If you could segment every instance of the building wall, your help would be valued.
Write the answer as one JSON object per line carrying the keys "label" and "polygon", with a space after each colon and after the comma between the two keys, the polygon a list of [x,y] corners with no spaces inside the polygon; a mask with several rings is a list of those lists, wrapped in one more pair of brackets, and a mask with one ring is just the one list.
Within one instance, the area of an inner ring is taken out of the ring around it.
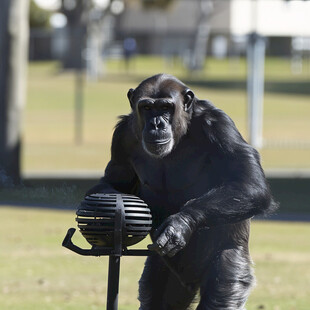
{"label": "building wall", "polygon": [[[135,37],[138,43],[138,51],[142,53],[169,54],[175,55],[184,53],[193,46],[201,12],[201,8],[200,1],[196,0],[180,0],[175,2],[166,10],[145,10],[142,6],[140,1],[136,1],[128,2],[125,12],[119,19],[117,30],[119,39],[131,36]],[[210,17],[210,21],[211,31],[227,35],[230,22],[230,5],[229,1],[213,1],[213,10]]]}
{"label": "building wall", "polygon": [[[269,38],[269,47],[267,52],[272,55],[291,55],[291,36],[310,36],[310,1],[261,0],[257,1],[247,0],[231,0],[229,1],[213,1],[213,11],[210,17],[211,36],[208,45],[208,51],[211,52],[213,39],[218,35],[222,35],[228,39],[228,54],[235,54],[236,50],[240,51],[245,44],[239,42],[246,39],[242,38],[254,30]],[[133,35],[138,41],[138,51],[144,53],[167,54],[165,53],[184,54],[193,44],[200,14],[200,0],[175,0],[168,10],[143,10],[140,1],[129,1],[125,12],[120,18],[118,26],[118,37],[122,38]]]}
{"label": "building wall", "polygon": [[152,10],[143,8],[140,1],[136,1],[128,2],[125,12],[119,22],[119,29],[125,33],[133,33],[153,35],[158,34],[164,34],[168,31],[175,32],[188,32],[193,31],[196,27],[199,14],[199,1],[174,1],[167,10],[153,9]]}
{"label": "building wall", "polygon": [[295,1],[273,0],[261,0],[257,1],[245,0],[231,0],[231,21],[229,31],[234,34],[243,35],[255,31],[267,37],[284,36],[310,36],[310,1]]}

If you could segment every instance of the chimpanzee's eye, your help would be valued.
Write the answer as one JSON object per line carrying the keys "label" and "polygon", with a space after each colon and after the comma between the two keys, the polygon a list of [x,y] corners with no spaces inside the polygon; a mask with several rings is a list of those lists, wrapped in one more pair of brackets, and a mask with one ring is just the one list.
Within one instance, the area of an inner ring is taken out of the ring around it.
{"label": "chimpanzee's eye", "polygon": [[143,106],[144,110],[148,110],[147,111],[151,110],[151,107],[147,105]]}
{"label": "chimpanzee's eye", "polygon": [[166,111],[170,108],[166,105],[165,105],[160,108],[165,111]]}

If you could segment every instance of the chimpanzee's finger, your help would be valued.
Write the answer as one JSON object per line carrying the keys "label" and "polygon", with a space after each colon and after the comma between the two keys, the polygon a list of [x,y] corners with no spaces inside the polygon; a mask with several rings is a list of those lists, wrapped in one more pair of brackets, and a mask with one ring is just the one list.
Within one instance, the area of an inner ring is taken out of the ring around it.
{"label": "chimpanzee's finger", "polygon": [[160,255],[165,246],[168,241],[168,239],[165,233],[161,234],[163,235],[158,236],[160,237],[153,243],[154,244],[148,245],[148,249],[154,251],[158,252]]}
{"label": "chimpanzee's finger", "polygon": [[169,226],[168,226],[166,230],[161,234],[153,244],[148,246],[148,249],[158,252],[161,256],[163,256],[168,252],[170,251],[170,248],[168,248],[169,244],[169,242],[171,239],[173,235],[174,231],[173,227]]}

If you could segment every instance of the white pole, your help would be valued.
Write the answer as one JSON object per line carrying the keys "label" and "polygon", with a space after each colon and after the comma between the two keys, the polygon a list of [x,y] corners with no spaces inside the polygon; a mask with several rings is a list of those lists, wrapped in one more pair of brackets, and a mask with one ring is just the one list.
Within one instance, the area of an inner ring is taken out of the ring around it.
{"label": "white pole", "polygon": [[265,39],[261,36],[254,32],[249,37],[247,52],[248,71],[247,78],[248,107],[248,118],[249,140],[250,144],[256,148],[261,148],[263,145],[263,108],[264,86],[264,73],[265,51]]}

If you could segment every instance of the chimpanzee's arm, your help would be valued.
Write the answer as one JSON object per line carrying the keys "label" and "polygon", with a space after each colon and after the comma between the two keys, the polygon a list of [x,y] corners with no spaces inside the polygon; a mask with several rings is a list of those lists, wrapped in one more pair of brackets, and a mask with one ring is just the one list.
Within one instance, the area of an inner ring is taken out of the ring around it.
{"label": "chimpanzee's arm", "polygon": [[111,150],[111,159],[106,168],[105,172],[104,177],[101,178],[100,183],[95,186],[88,191],[86,195],[93,193],[113,193],[118,192],[123,193],[134,194],[136,189],[138,185],[138,180],[137,176],[128,161],[128,151],[130,148],[129,143],[133,143],[132,140],[132,136],[128,137],[129,128],[128,123],[128,116],[124,116],[117,125],[113,135]]}
{"label": "chimpanzee's arm", "polygon": [[263,173],[258,164],[253,167],[250,159],[249,162],[240,163],[240,168],[235,170],[235,173],[240,175],[233,179],[227,179],[219,186],[212,189],[200,197],[188,201],[182,209],[181,213],[188,218],[191,225],[200,226],[212,226],[221,224],[234,223],[250,218],[255,215],[263,213],[269,213],[274,209],[275,205],[272,199],[269,188],[267,184]]}
{"label": "chimpanzee's arm", "polygon": [[273,200],[263,171],[261,167],[258,152],[245,142],[236,128],[232,120],[222,111],[215,108],[212,112],[212,122],[209,118],[205,120],[203,127],[207,140],[208,147],[211,152],[211,160],[215,166],[215,171],[217,171],[221,182],[203,195],[187,202],[183,208],[180,214],[186,218],[191,226],[211,226],[222,224],[233,223],[247,219],[258,214],[272,212],[277,206]]}

